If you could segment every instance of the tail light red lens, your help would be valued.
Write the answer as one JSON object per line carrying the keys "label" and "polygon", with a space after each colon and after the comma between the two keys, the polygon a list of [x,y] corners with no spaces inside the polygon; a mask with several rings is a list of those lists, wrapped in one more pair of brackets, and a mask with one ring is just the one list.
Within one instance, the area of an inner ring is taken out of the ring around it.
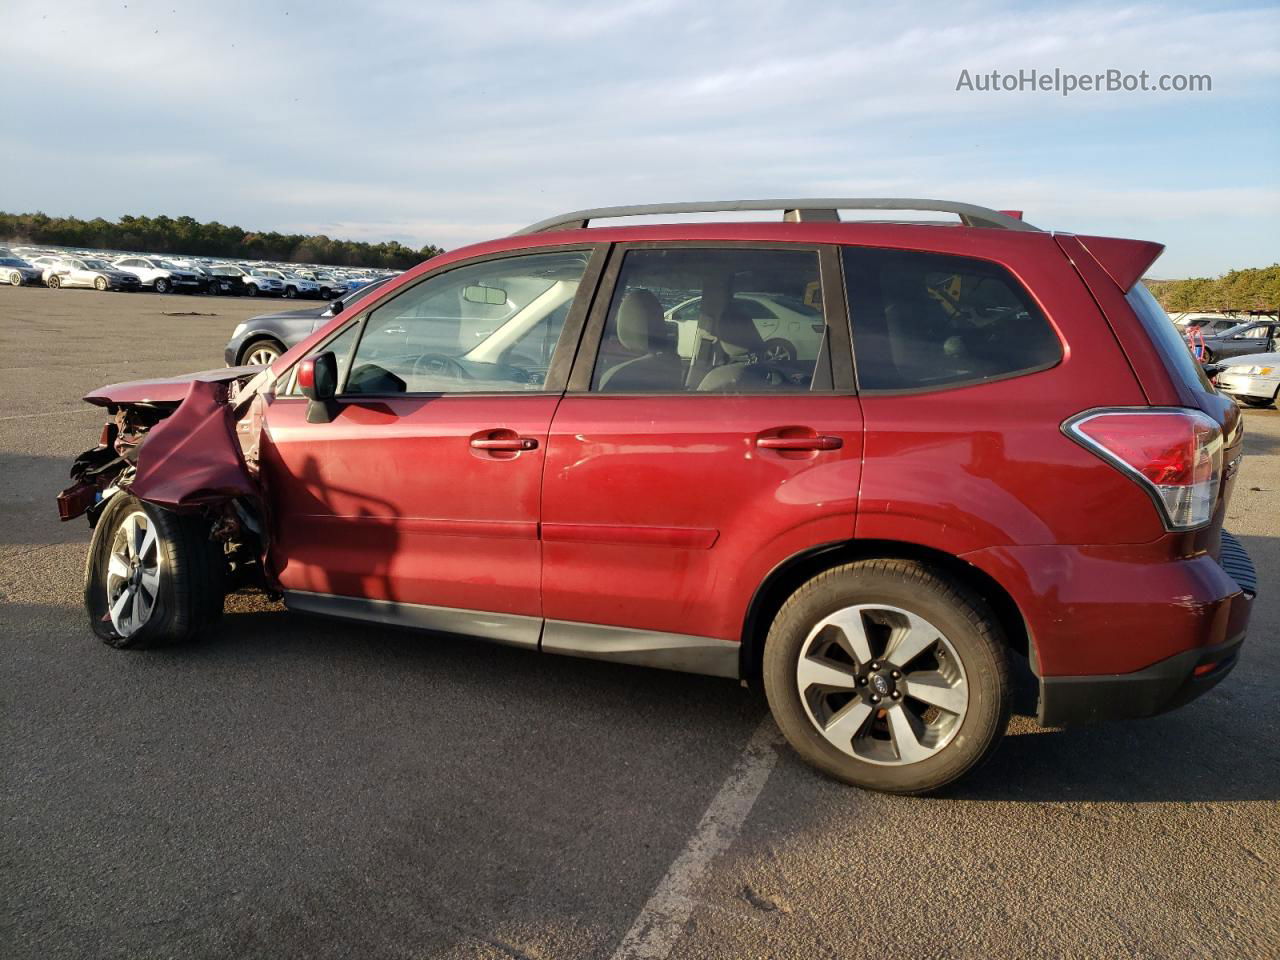
{"label": "tail light red lens", "polygon": [[1220,428],[1214,420],[1199,410],[1140,408],[1087,412],[1063,423],[1065,433],[1135,479],[1149,492],[1160,510],[1166,527],[1171,530],[1189,530],[1206,524],[1212,516],[1217,497],[1222,470],[1223,442]]}

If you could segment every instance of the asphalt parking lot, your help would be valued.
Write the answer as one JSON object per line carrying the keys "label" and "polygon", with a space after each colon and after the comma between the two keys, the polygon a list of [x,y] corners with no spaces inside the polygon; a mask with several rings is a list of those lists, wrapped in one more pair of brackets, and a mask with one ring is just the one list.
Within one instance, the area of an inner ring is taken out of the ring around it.
{"label": "asphalt parking lot", "polygon": [[0,637],[0,771],[0,957],[714,957],[1259,957],[1280,955],[1280,411],[1246,411],[1247,453],[1228,521],[1252,554],[1263,584],[1243,660],[1225,684],[1178,712],[1145,721],[1048,732],[1019,717],[992,763],[941,798],[903,799],[864,793],[824,779],[779,745],[762,697],[728,681],[536,655],[526,651],[304,618],[257,597],[233,597],[217,635],[196,647],[149,653],[116,652],[90,638],[80,604],[87,524],[60,524],[53,501],[74,455],[95,442],[103,417],[78,398],[103,383],[217,367],[232,326],[277,304],[251,300],[0,287]]}

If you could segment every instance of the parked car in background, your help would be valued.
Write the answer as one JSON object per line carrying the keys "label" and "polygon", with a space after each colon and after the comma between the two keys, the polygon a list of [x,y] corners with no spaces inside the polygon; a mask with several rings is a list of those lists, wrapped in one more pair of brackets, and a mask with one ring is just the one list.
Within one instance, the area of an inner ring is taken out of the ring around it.
{"label": "parked car in background", "polygon": [[317,285],[321,297],[326,300],[341,296],[349,290],[347,282],[333,275],[318,271],[307,269],[295,270],[296,275],[313,282]]}
{"label": "parked car in background", "polygon": [[365,286],[349,295],[312,308],[266,314],[249,319],[236,326],[224,351],[224,359],[227,366],[254,365],[268,365],[323,324],[343,310],[360,303],[386,285],[386,279]]}
{"label": "parked car in background", "polygon": [[1190,318],[1180,325],[1184,333],[1190,335],[1194,330],[1201,336],[1206,338],[1220,334],[1238,325],[1242,322],[1240,317],[1207,316],[1200,316]]}
{"label": "parked car in background", "polygon": [[238,265],[224,265],[214,269],[219,276],[238,276],[242,282],[242,294],[251,297],[262,295],[283,296],[285,287],[279,278],[263,274],[257,269]]}
{"label": "parked car in background", "polygon": [[[818,354],[826,329],[819,311],[797,297],[746,292],[734,295],[734,307],[754,324],[763,342],[760,359],[770,362],[788,362],[798,360],[813,360]],[[678,304],[664,313],[664,318],[678,327],[677,350],[680,356],[692,356],[697,335],[702,298],[696,297]]]}
{"label": "parked car in background", "polygon": [[283,286],[283,296],[290,299],[300,297],[315,298],[321,296],[321,289],[320,284],[299,274],[275,268],[255,268],[249,272],[254,276],[276,278]]}
{"label": "parked car in background", "polygon": [[44,254],[30,259],[30,263],[41,271],[41,282],[47,283],[50,268],[59,265],[64,258],[59,255]]}
{"label": "parked car in background", "polygon": [[41,267],[32,264],[20,257],[12,255],[0,256],[0,280],[14,286],[20,286],[26,284],[37,284],[43,282],[43,271]]}
{"label": "parked car in background", "polygon": [[205,286],[203,277],[197,271],[179,266],[168,260],[156,257],[138,256],[125,256],[116,260],[115,265],[118,269],[131,273],[139,279],[141,285],[149,288],[158,293],[177,292],[202,292]]}
{"label": "parked car in background", "polygon": [[1214,381],[1219,390],[1250,407],[1268,407],[1274,405],[1280,395],[1280,351],[1273,350],[1269,352],[1238,356],[1218,366],[1214,376]]}
{"label": "parked car in background", "polygon": [[136,275],[117,268],[104,260],[91,258],[63,257],[55,264],[45,269],[44,276],[46,285],[52,288],[65,287],[91,287],[100,291],[111,290],[136,291],[140,289],[140,281]]}
{"label": "parked car in background", "polygon": [[[578,210],[420,264],[356,309],[344,310],[269,365],[102,387],[84,398],[107,412],[100,443],[76,459],[59,516],[90,518],[84,595],[86,632],[117,649],[181,643],[214,626],[231,590],[268,589],[298,612],[466,635],[525,648],[759,682],[782,733],[805,761],[845,783],[902,794],[935,790],[971,772],[998,746],[1020,687],[1038,689],[1037,720],[1045,726],[1154,715],[1205,694],[1239,664],[1259,583],[1245,548],[1223,528],[1243,455],[1242,413],[1212,386],[1141,279],[1164,248],[1146,241],[1044,232],[1005,212],[945,201],[796,199]],[[735,303],[738,292],[808,302],[813,289],[830,349],[811,360],[767,361],[760,329]],[[695,351],[680,357],[662,306],[701,298]],[[958,223],[839,222],[838,209],[945,213]],[[687,223],[675,214],[772,210],[771,222]],[[591,221],[662,215],[667,223],[590,227]],[[1123,763],[1124,734],[1105,733],[1109,762]],[[1241,723],[1250,722],[1244,693],[1236,697]],[[1169,743],[1171,763],[1188,745]]]}
{"label": "parked car in background", "polygon": [[1268,352],[1278,348],[1272,345],[1280,338],[1280,322],[1272,320],[1243,322],[1212,336],[1205,335],[1203,341],[1202,363],[1214,363],[1233,357],[1262,352]]}
{"label": "parked car in background", "polygon": [[247,294],[245,282],[248,273],[242,268],[231,265],[212,265],[207,268],[210,278],[207,291],[214,295],[242,296]]}

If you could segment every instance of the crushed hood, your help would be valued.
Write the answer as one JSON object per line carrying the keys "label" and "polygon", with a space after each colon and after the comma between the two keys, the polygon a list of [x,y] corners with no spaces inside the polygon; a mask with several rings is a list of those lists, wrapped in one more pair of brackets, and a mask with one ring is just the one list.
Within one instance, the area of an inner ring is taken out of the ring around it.
{"label": "crushed hood", "polygon": [[184,400],[192,383],[220,384],[259,373],[264,367],[258,366],[241,366],[212,369],[170,378],[133,381],[107,385],[93,390],[83,398],[86,402],[101,406],[128,404],[158,404],[177,405]]}

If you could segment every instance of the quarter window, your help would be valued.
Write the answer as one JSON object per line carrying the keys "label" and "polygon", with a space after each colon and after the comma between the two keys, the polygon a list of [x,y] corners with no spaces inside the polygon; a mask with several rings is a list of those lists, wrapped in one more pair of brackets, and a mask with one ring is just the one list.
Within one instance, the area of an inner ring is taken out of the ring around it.
{"label": "quarter window", "polygon": [[998,265],[975,259],[925,253],[847,247],[843,253],[858,381],[861,390],[921,390],[978,382],[1041,370],[1056,364],[1062,358],[1061,344],[1051,325],[1012,275]]}
{"label": "quarter window", "polygon": [[830,366],[827,330],[821,311],[805,304],[805,296],[820,289],[818,253],[812,250],[718,249],[635,249],[626,252],[610,304],[592,380],[592,391],[604,393],[668,393],[691,392],[745,394],[801,392],[830,386]]}

